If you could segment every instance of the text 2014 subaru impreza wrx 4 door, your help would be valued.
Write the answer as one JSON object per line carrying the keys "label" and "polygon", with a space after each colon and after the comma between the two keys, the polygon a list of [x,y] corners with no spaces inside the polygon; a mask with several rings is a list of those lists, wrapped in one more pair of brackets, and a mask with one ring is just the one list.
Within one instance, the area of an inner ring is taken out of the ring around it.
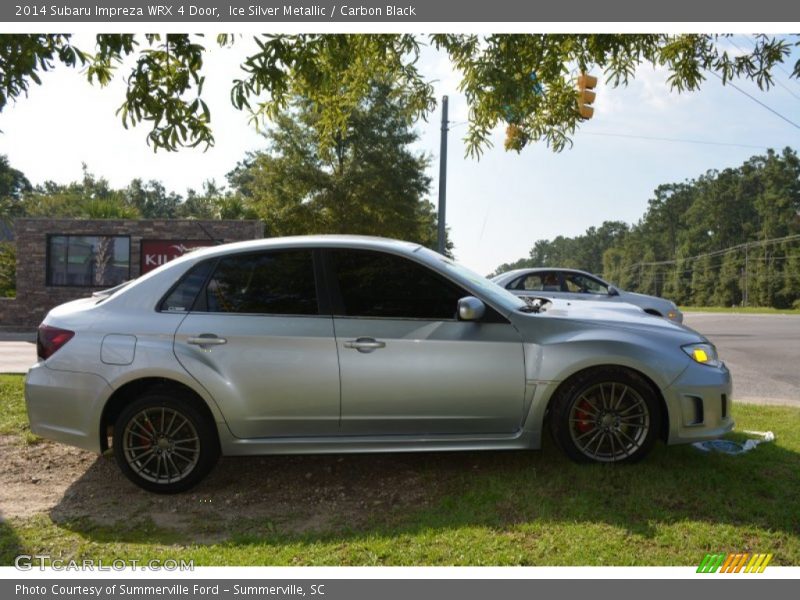
{"label": "text 2014 subaru impreza wrx 4 door", "polygon": [[114,291],[59,306],[48,314],[39,330],[39,360],[26,377],[26,400],[33,433],[100,453],[111,446],[121,470],[136,484],[158,493],[187,490],[209,472],[219,455],[540,448],[546,426],[565,453],[576,461],[632,462],[642,458],[659,438],[671,444],[711,439],[731,430],[731,377],[708,340],[688,328],[638,312],[598,310],[558,301],[526,301],[438,254],[414,244],[376,238],[320,236],[263,240],[219,246],[190,253]]}

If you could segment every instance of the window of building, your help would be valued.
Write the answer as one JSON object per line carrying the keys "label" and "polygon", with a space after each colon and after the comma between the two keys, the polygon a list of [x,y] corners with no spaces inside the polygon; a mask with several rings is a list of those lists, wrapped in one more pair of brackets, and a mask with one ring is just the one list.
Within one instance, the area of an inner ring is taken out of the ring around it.
{"label": "window of building", "polygon": [[69,235],[50,235],[48,239],[48,253],[46,282],[48,286],[101,287],[112,287],[130,279],[130,238],[126,236],[91,236]]}

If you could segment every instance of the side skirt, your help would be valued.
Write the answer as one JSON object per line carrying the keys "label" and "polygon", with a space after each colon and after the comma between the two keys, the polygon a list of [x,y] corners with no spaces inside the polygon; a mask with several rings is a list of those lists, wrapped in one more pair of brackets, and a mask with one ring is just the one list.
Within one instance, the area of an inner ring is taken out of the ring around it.
{"label": "side skirt", "polygon": [[529,449],[538,447],[537,441],[530,431],[521,430],[509,435],[487,434],[423,436],[399,435],[373,436],[337,436],[323,437],[242,439],[233,437],[223,425],[219,430],[222,454],[230,456],[261,455],[368,453],[499,450],[512,450]]}

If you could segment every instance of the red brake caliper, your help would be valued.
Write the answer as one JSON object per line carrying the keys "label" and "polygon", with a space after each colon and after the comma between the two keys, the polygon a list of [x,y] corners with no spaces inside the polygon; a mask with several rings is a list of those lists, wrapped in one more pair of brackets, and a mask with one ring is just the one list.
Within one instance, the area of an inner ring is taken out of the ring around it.
{"label": "red brake caliper", "polygon": [[591,411],[591,406],[586,400],[582,400],[577,406],[576,415],[576,419],[580,419],[575,424],[576,428],[580,433],[584,433],[594,428],[594,423],[591,422],[590,417],[590,413],[586,411]]}
{"label": "red brake caliper", "polygon": [[[135,434],[145,443],[141,444],[149,447],[153,447],[152,446],[151,438],[145,437],[145,435],[141,433],[137,433]],[[151,434],[154,433],[154,429],[150,421],[148,419],[144,424],[146,428],[150,431]]]}

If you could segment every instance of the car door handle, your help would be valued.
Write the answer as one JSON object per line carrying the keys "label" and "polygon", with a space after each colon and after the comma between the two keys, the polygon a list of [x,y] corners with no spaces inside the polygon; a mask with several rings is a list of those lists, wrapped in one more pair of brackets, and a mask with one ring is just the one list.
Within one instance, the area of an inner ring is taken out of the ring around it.
{"label": "car door handle", "polygon": [[369,353],[375,350],[383,348],[387,345],[385,342],[375,340],[375,338],[361,337],[354,340],[344,342],[344,347],[350,349],[355,349],[362,353]]}
{"label": "car door handle", "polygon": [[187,339],[187,343],[193,345],[197,345],[202,347],[207,346],[218,345],[222,345],[227,343],[227,339],[219,337],[213,334],[202,334],[196,337],[190,337]]}

